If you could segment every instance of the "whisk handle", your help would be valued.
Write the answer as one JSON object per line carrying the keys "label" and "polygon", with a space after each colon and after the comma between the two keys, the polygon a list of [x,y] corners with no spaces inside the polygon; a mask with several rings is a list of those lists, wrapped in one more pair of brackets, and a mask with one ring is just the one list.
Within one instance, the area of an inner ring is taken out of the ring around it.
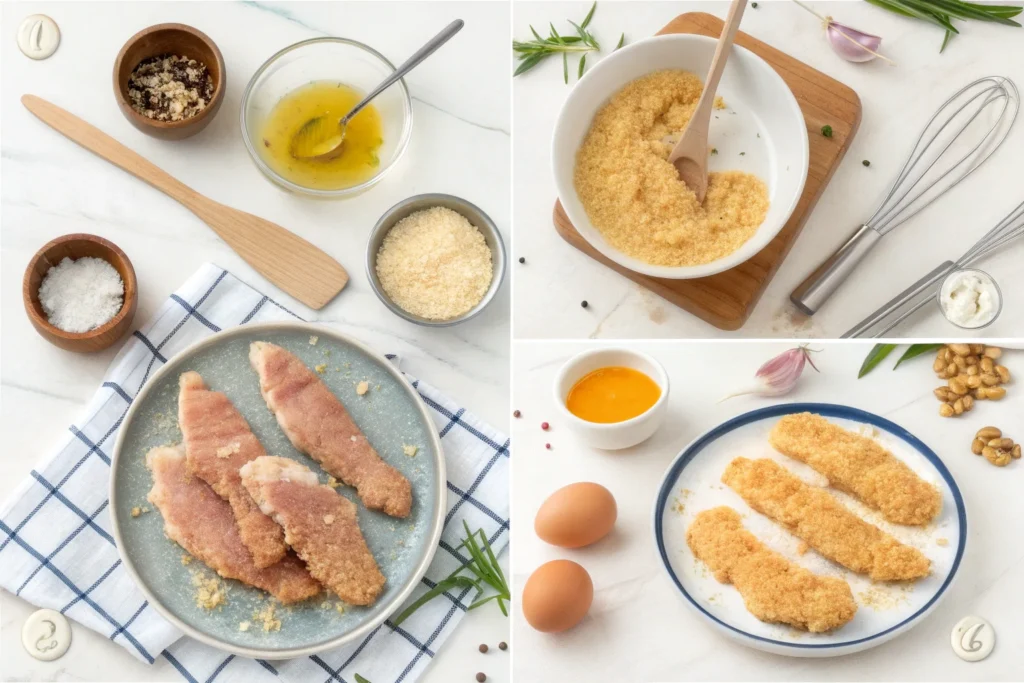
{"label": "whisk handle", "polygon": [[855,231],[845,243],[806,278],[790,295],[791,302],[806,315],[814,315],[850,275],[864,257],[882,237],[880,233],[864,224]]}
{"label": "whisk handle", "polygon": [[938,286],[947,275],[958,268],[952,261],[945,261],[874,312],[855,326],[843,334],[841,338],[855,338],[871,336],[876,337],[881,336],[895,327],[929,299],[935,299]]}

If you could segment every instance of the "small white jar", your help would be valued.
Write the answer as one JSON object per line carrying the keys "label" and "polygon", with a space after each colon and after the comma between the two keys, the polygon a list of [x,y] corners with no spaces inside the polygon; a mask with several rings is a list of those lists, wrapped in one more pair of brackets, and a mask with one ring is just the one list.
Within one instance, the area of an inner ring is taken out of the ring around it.
{"label": "small white jar", "polygon": [[977,269],[962,269],[951,272],[943,281],[938,293],[937,300],[940,309],[947,320],[961,329],[976,330],[989,326],[999,317],[1002,309],[1002,298],[1001,291],[993,278],[985,272]]}
{"label": "small white jar", "polygon": [[[669,378],[663,366],[648,354],[619,347],[592,349],[576,355],[563,365],[554,382],[554,398],[570,429],[588,446],[608,450],[617,450],[632,447],[644,441],[654,434],[663,422],[667,410],[669,391]],[[662,392],[653,406],[638,416],[621,422],[609,423],[598,423],[584,420],[570,412],[566,405],[567,396],[574,385],[588,373],[610,366],[625,367],[640,371],[652,379]]]}

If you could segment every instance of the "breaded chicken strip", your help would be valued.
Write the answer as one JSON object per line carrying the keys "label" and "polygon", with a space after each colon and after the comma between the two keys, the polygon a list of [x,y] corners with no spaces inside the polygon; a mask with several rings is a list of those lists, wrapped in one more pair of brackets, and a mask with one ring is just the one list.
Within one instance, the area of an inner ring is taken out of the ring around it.
{"label": "breaded chicken strip", "polygon": [[395,468],[383,461],[351,417],[345,407],[312,370],[293,354],[278,346],[265,342],[253,342],[250,347],[250,363],[259,375],[261,392],[279,424],[295,448],[318,461],[324,470],[346,484],[355,487],[362,502],[369,508],[383,511],[391,516],[406,517],[410,512],[412,501],[410,482]]}
{"label": "breaded chicken strip", "polygon": [[356,505],[327,486],[319,483],[316,474],[299,463],[286,458],[263,456],[241,467],[241,475],[243,484],[263,511],[283,527],[286,541],[306,563],[310,573],[345,602],[356,605],[370,605],[376,600],[386,582],[367,546],[358,524]]}
{"label": "breaded chicken strip", "polygon": [[147,498],[162,514],[166,535],[186,551],[225,578],[234,579],[266,591],[285,604],[305,600],[321,592],[323,588],[309,573],[301,561],[290,552],[280,562],[265,568],[257,568],[241,539],[230,504],[217,495],[207,483],[189,473],[184,450],[181,446],[153,448],[146,456],[146,463],[153,476],[153,486]]}
{"label": "breaded chicken strip", "polygon": [[842,579],[816,575],[767,548],[752,534],[743,528],[739,514],[729,507],[723,506],[700,512],[687,530],[687,542],[694,555],[709,566],[720,583],[734,585],[743,598],[747,608],[757,619],[772,623],[783,623],[812,632],[825,632],[842,626],[852,620],[857,609],[850,586]]}
{"label": "breaded chicken strip", "polygon": [[741,457],[733,460],[722,475],[722,481],[735,491],[754,509],[780,524],[825,557],[857,573],[864,574],[877,581],[911,580],[927,576],[930,570],[930,562],[919,550],[905,545],[847,509],[826,490],[807,484],[771,459],[751,460]]}
{"label": "breaded chicken strip", "polygon": [[922,479],[909,467],[874,440],[844,429],[817,414],[803,413],[784,416],[773,428],[769,437],[770,444],[781,453],[805,463],[826,477],[832,486],[856,497],[870,507],[879,510],[889,522],[907,525],[923,525],[937,517],[941,510],[941,495],[937,488]]}
{"label": "breaded chicken strip", "polygon": [[254,458],[265,455],[265,450],[241,414],[223,393],[210,390],[197,372],[189,371],[179,376],[179,420],[189,469],[208,484],[229,503],[234,514],[243,543],[249,550],[257,567],[268,567],[282,560],[287,552],[282,531],[278,525],[260,511],[242,486],[238,472],[240,467]]}

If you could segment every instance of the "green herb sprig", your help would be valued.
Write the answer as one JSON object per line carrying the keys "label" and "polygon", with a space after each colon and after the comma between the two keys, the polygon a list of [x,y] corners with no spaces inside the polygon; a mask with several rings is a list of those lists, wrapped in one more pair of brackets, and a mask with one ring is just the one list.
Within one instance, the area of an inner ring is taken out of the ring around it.
{"label": "green herb sprig", "polygon": [[[399,625],[426,603],[445,592],[455,588],[474,588],[484,593],[487,587],[493,590],[492,594],[477,598],[467,609],[472,610],[492,601],[496,601],[503,615],[508,616],[506,604],[511,598],[510,590],[500,566],[483,530],[470,532],[468,525],[463,521],[466,537],[456,550],[464,549],[470,556],[469,562],[455,571],[414,602],[393,621],[395,626]],[[473,577],[461,575],[465,571],[469,572]]]}
{"label": "green herb sprig", "polygon": [[931,23],[944,29],[944,37],[939,51],[944,51],[953,36],[960,33],[952,23],[953,19],[987,21],[1017,27],[1022,25],[1013,19],[1024,10],[1022,6],[982,4],[960,0],[866,0],[871,4],[891,12]]}
{"label": "green herb sprig", "polygon": [[[897,346],[896,344],[875,344],[869,352],[858,373],[858,379],[863,377],[870,372],[882,362]],[[938,349],[944,344],[939,343],[911,344],[893,366],[893,370],[897,369],[904,362]]]}
{"label": "green herb sprig", "polygon": [[[534,67],[546,58],[561,53],[563,64],[563,76],[565,83],[569,83],[569,66],[568,59],[570,53],[580,53],[580,58],[576,70],[578,78],[582,77],[585,69],[587,52],[601,51],[600,45],[596,38],[587,29],[594,15],[597,3],[595,1],[583,21],[578,24],[569,20],[577,35],[561,35],[553,25],[549,22],[549,36],[545,39],[531,25],[530,30],[535,40],[529,41],[513,41],[513,50],[520,61],[513,75],[518,76]],[[617,49],[624,44],[625,38],[623,33],[616,48]]]}

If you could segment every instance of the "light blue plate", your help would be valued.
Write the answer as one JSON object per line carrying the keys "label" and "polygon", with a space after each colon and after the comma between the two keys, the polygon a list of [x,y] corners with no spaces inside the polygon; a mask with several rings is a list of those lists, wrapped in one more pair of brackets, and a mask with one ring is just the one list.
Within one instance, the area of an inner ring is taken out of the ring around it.
{"label": "light blue plate", "polygon": [[[446,479],[442,449],[437,431],[417,393],[390,362],[350,337],[327,328],[298,323],[250,324],[213,335],[170,359],[143,387],[126,416],[113,453],[110,497],[115,538],[123,562],[153,606],[186,634],[221,649],[248,657],[278,659],[304,656],[356,640],[380,624],[405,601],[428,567],[438,543],[443,520]],[[275,615],[281,622],[280,630],[265,631],[255,615],[272,603],[266,593],[234,581],[222,581],[228,589],[226,604],[212,611],[197,606],[195,580],[216,575],[197,560],[183,565],[184,550],[164,536],[162,515],[145,499],[153,482],[144,460],[150,447],[180,442],[177,414],[178,376],[187,370],[197,370],[212,389],[225,393],[244,416],[268,453],[296,459],[328,479],[316,462],[294,450],[260,395],[257,376],[248,361],[249,343],[259,340],[272,342],[293,352],[310,367],[323,366],[322,379],[344,404],[381,457],[401,471],[412,483],[413,505],[409,518],[399,520],[365,508],[349,486],[337,490],[358,505],[361,530],[387,581],[385,591],[372,607],[343,606],[327,593],[299,605],[276,606]],[[363,397],[356,394],[356,384],[365,379],[371,388]],[[418,446],[415,456],[404,455],[403,445]],[[137,517],[130,516],[134,507],[150,509]],[[239,630],[242,622],[251,622],[247,631]],[[310,344],[311,336],[319,337],[315,345]]]}
{"label": "light blue plate", "polygon": [[[794,403],[771,406],[738,415],[698,437],[677,456],[665,475],[655,503],[653,523],[657,549],[671,581],[691,608],[725,635],[745,645],[771,653],[802,657],[829,657],[861,651],[881,644],[914,627],[940,602],[957,574],[966,547],[967,523],[964,500],[949,470],[931,449],[911,433],[887,419],[852,407],[820,403]],[[719,480],[724,469],[736,456],[773,459],[801,478],[825,486],[824,478],[804,464],[776,453],[768,443],[768,433],[781,416],[803,412],[817,413],[838,424],[879,441],[920,476],[935,485],[941,493],[943,507],[939,516],[923,528],[893,525],[855,499],[835,490],[830,492],[861,517],[924,553],[932,562],[932,575],[909,584],[874,583],[799,547],[799,541],[774,522],[751,509],[746,502]],[[782,624],[765,624],[749,613],[735,587],[718,583],[706,566],[694,557],[686,542],[686,529],[698,512],[720,505],[730,506],[742,515],[744,526],[773,550],[817,574],[841,577],[849,583],[859,610],[852,621],[830,633],[807,633]]]}

